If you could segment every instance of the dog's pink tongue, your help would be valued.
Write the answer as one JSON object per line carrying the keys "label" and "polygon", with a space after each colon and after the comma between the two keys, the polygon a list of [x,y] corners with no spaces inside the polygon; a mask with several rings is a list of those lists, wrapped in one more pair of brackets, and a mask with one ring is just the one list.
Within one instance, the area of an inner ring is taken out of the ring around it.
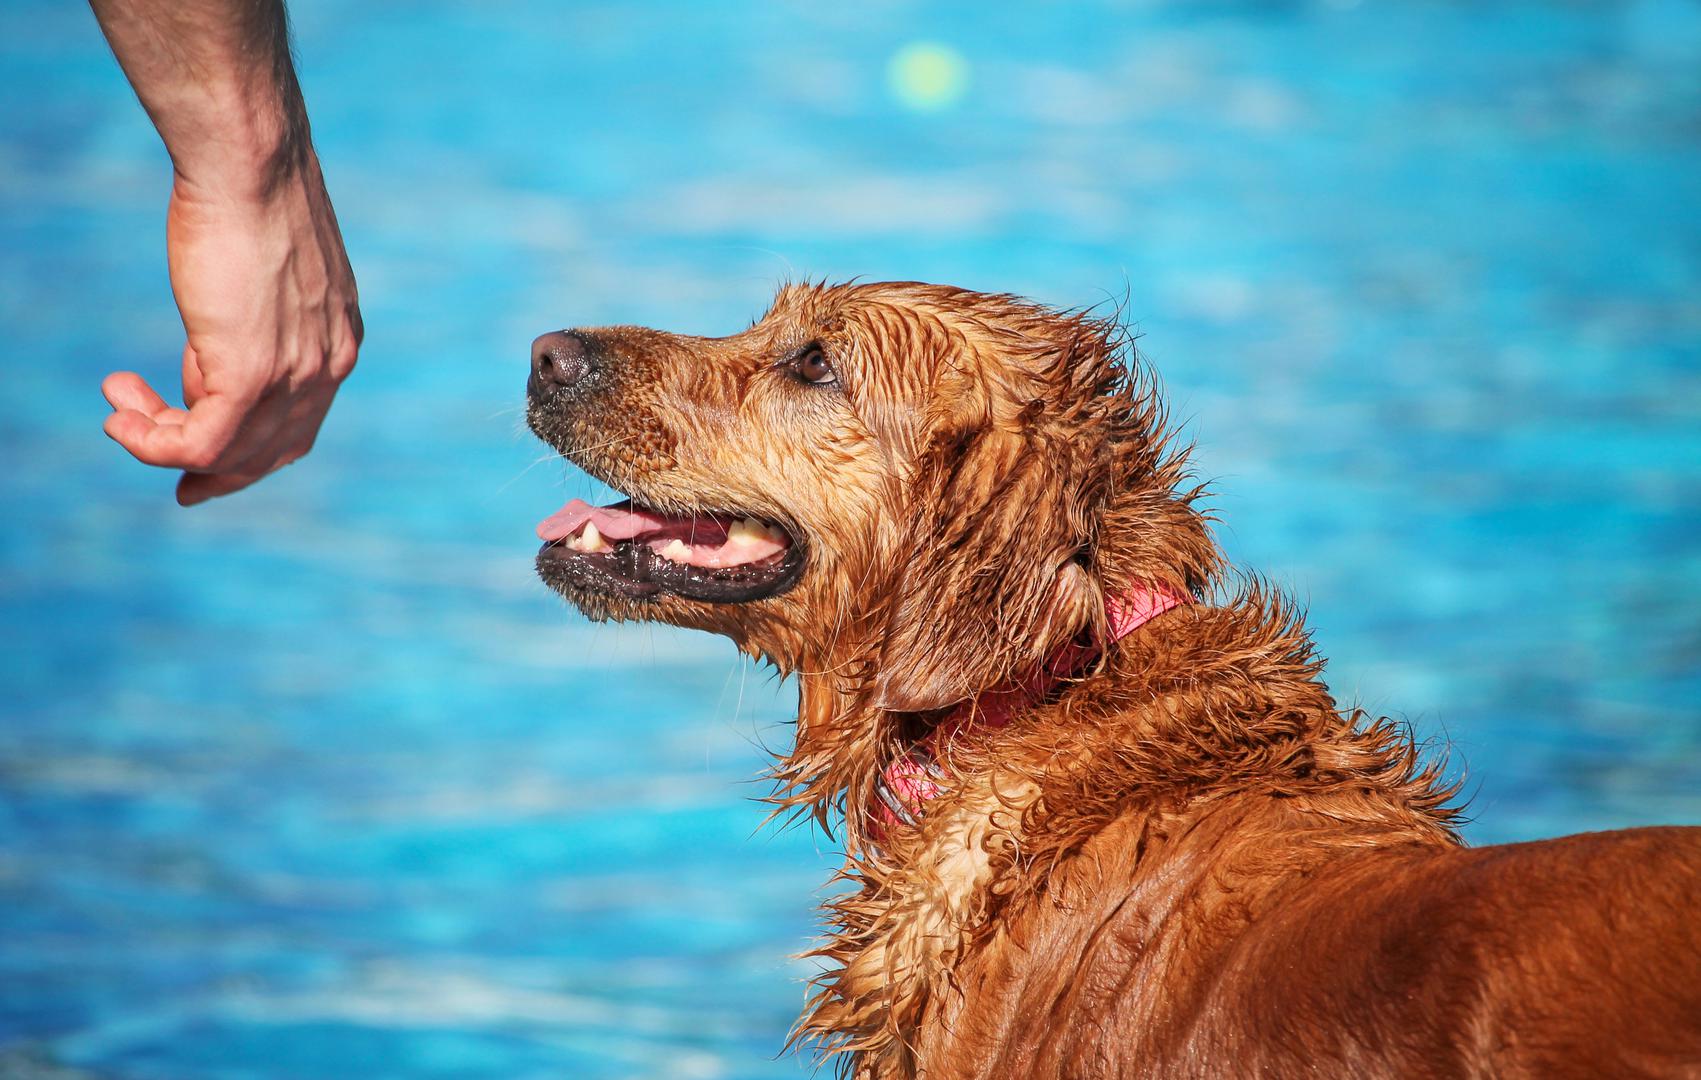
{"label": "dog's pink tongue", "polygon": [[608,507],[597,507],[575,498],[537,525],[537,534],[541,540],[548,542],[563,540],[573,535],[588,521],[594,524],[601,535],[612,540],[622,540],[666,528],[670,523],[669,519],[648,512],[631,509],[630,501]]}

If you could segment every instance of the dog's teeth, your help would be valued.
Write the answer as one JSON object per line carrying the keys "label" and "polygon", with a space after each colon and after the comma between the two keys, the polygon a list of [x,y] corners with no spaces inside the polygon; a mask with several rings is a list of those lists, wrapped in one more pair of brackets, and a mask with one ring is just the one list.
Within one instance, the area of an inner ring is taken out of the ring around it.
{"label": "dog's teeth", "polygon": [[603,553],[612,549],[597,529],[594,523],[587,522],[581,534],[570,541],[570,545],[576,550],[585,553]]}
{"label": "dog's teeth", "polygon": [[765,540],[778,542],[784,534],[776,528],[769,526],[754,518],[744,518],[732,523],[728,530],[727,538],[729,542],[740,541],[754,541]]}
{"label": "dog's teeth", "polygon": [[657,554],[661,557],[677,563],[685,563],[689,561],[692,553],[691,547],[685,544],[680,540],[675,538],[658,550]]}

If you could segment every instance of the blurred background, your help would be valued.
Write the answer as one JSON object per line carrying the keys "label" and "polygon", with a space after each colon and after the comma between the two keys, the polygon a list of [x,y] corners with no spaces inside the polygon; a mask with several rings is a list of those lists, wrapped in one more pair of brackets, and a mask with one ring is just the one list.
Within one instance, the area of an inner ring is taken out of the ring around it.
{"label": "blurred background", "polygon": [[128,367],[174,387],[181,338],[163,264],[168,161],[85,9],[62,0],[7,0],[0,13],[0,544],[0,1076],[47,1078],[775,1077],[807,1073],[779,1048],[802,999],[815,896],[836,860],[809,830],[759,830],[766,755],[787,745],[795,692],[708,636],[587,625],[532,579],[533,524],[568,497],[600,494],[522,431],[520,405],[530,339],[562,325],[634,322],[711,335],[741,329],[788,276],[915,278],[1023,293],[1060,306],[1123,300],[1214,485],[1223,544],[1307,603],[1339,697],[1408,718],[1465,776],[1475,843],[1657,822],[1701,822],[1701,3],[1143,2],[1092,4],[501,4],[304,0],[292,4],[302,79],[363,298],[368,344],[310,459],[244,494],[189,512],[172,503],[173,476],[140,467],[102,436],[101,376]]}

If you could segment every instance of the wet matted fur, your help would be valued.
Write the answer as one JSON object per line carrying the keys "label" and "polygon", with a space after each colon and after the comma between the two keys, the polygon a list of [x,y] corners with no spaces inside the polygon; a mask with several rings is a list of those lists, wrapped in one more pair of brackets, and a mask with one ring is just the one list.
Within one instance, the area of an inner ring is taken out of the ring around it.
{"label": "wet matted fur", "polygon": [[[844,840],[846,891],[830,906],[823,975],[794,1036],[855,1077],[1348,1076],[1701,1076],[1701,830],[1643,830],[1483,849],[1460,844],[1450,790],[1399,726],[1336,705],[1298,611],[1254,578],[1228,579],[1154,388],[1115,321],[932,284],[786,286],[768,313],[740,335],[710,340],[629,327],[574,332],[588,359],[570,387],[533,386],[530,425],[575,463],[660,515],[748,515],[783,529],[804,569],[785,589],[740,604],[609,592],[545,569],[545,576],[592,618],[656,620],[723,634],[798,679],[800,707],[794,748],[777,765],[778,803],[809,813]],[[1069,641],[1098,644],[1099,660],[996,727],[967,727],[938,758],[941,790],[913,820],[875,827],[882,775],[962,702],[1031,672]],[[1110,644],[1105,601],[1140,586],[1178,590],[1196,599]]]}

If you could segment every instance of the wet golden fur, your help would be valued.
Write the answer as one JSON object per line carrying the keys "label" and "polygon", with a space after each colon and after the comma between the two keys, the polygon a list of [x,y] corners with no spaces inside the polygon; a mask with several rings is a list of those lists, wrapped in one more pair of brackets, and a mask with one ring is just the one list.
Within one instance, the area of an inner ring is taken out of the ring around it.
{"label": "wet golden fur", "polygon": [[[1114,322],[948,287],[893,283],[789,287],[747,332],[708,340],[626,327],[591,332],[611,371],[595,410],[531,405],[532,427],[589,472],[661,510],[728,509],[781,523],[808,550],[807,572],[787,593],[742,605],[569,593],[593,618],[652,619],[721,633],[799,680],[796,747],[778,763],[779,803],[811,814],[844,839],[846,890],[830,906],[823,975],[795,1034],[856,1077],[1701,1075],[1701,845],[1695,830],[1646,830],[1473,851],[1459,844],[1450,790],[1398,726],[1337,706],[1298,612],[1255,580],[1228,581],[1154,390]],[[1198,596],[1107,650],[1097,667],[999,729],[958,738],[946,759],[947,789],[919,819],[874,843],[866,822],[882,769],[955,704],[1032,667],[1072,637],[1104,638],[1104,598],[1145,581]],[[799,384],[782,359],[809,341],[820,342],[841,377],[836,389]]]}

